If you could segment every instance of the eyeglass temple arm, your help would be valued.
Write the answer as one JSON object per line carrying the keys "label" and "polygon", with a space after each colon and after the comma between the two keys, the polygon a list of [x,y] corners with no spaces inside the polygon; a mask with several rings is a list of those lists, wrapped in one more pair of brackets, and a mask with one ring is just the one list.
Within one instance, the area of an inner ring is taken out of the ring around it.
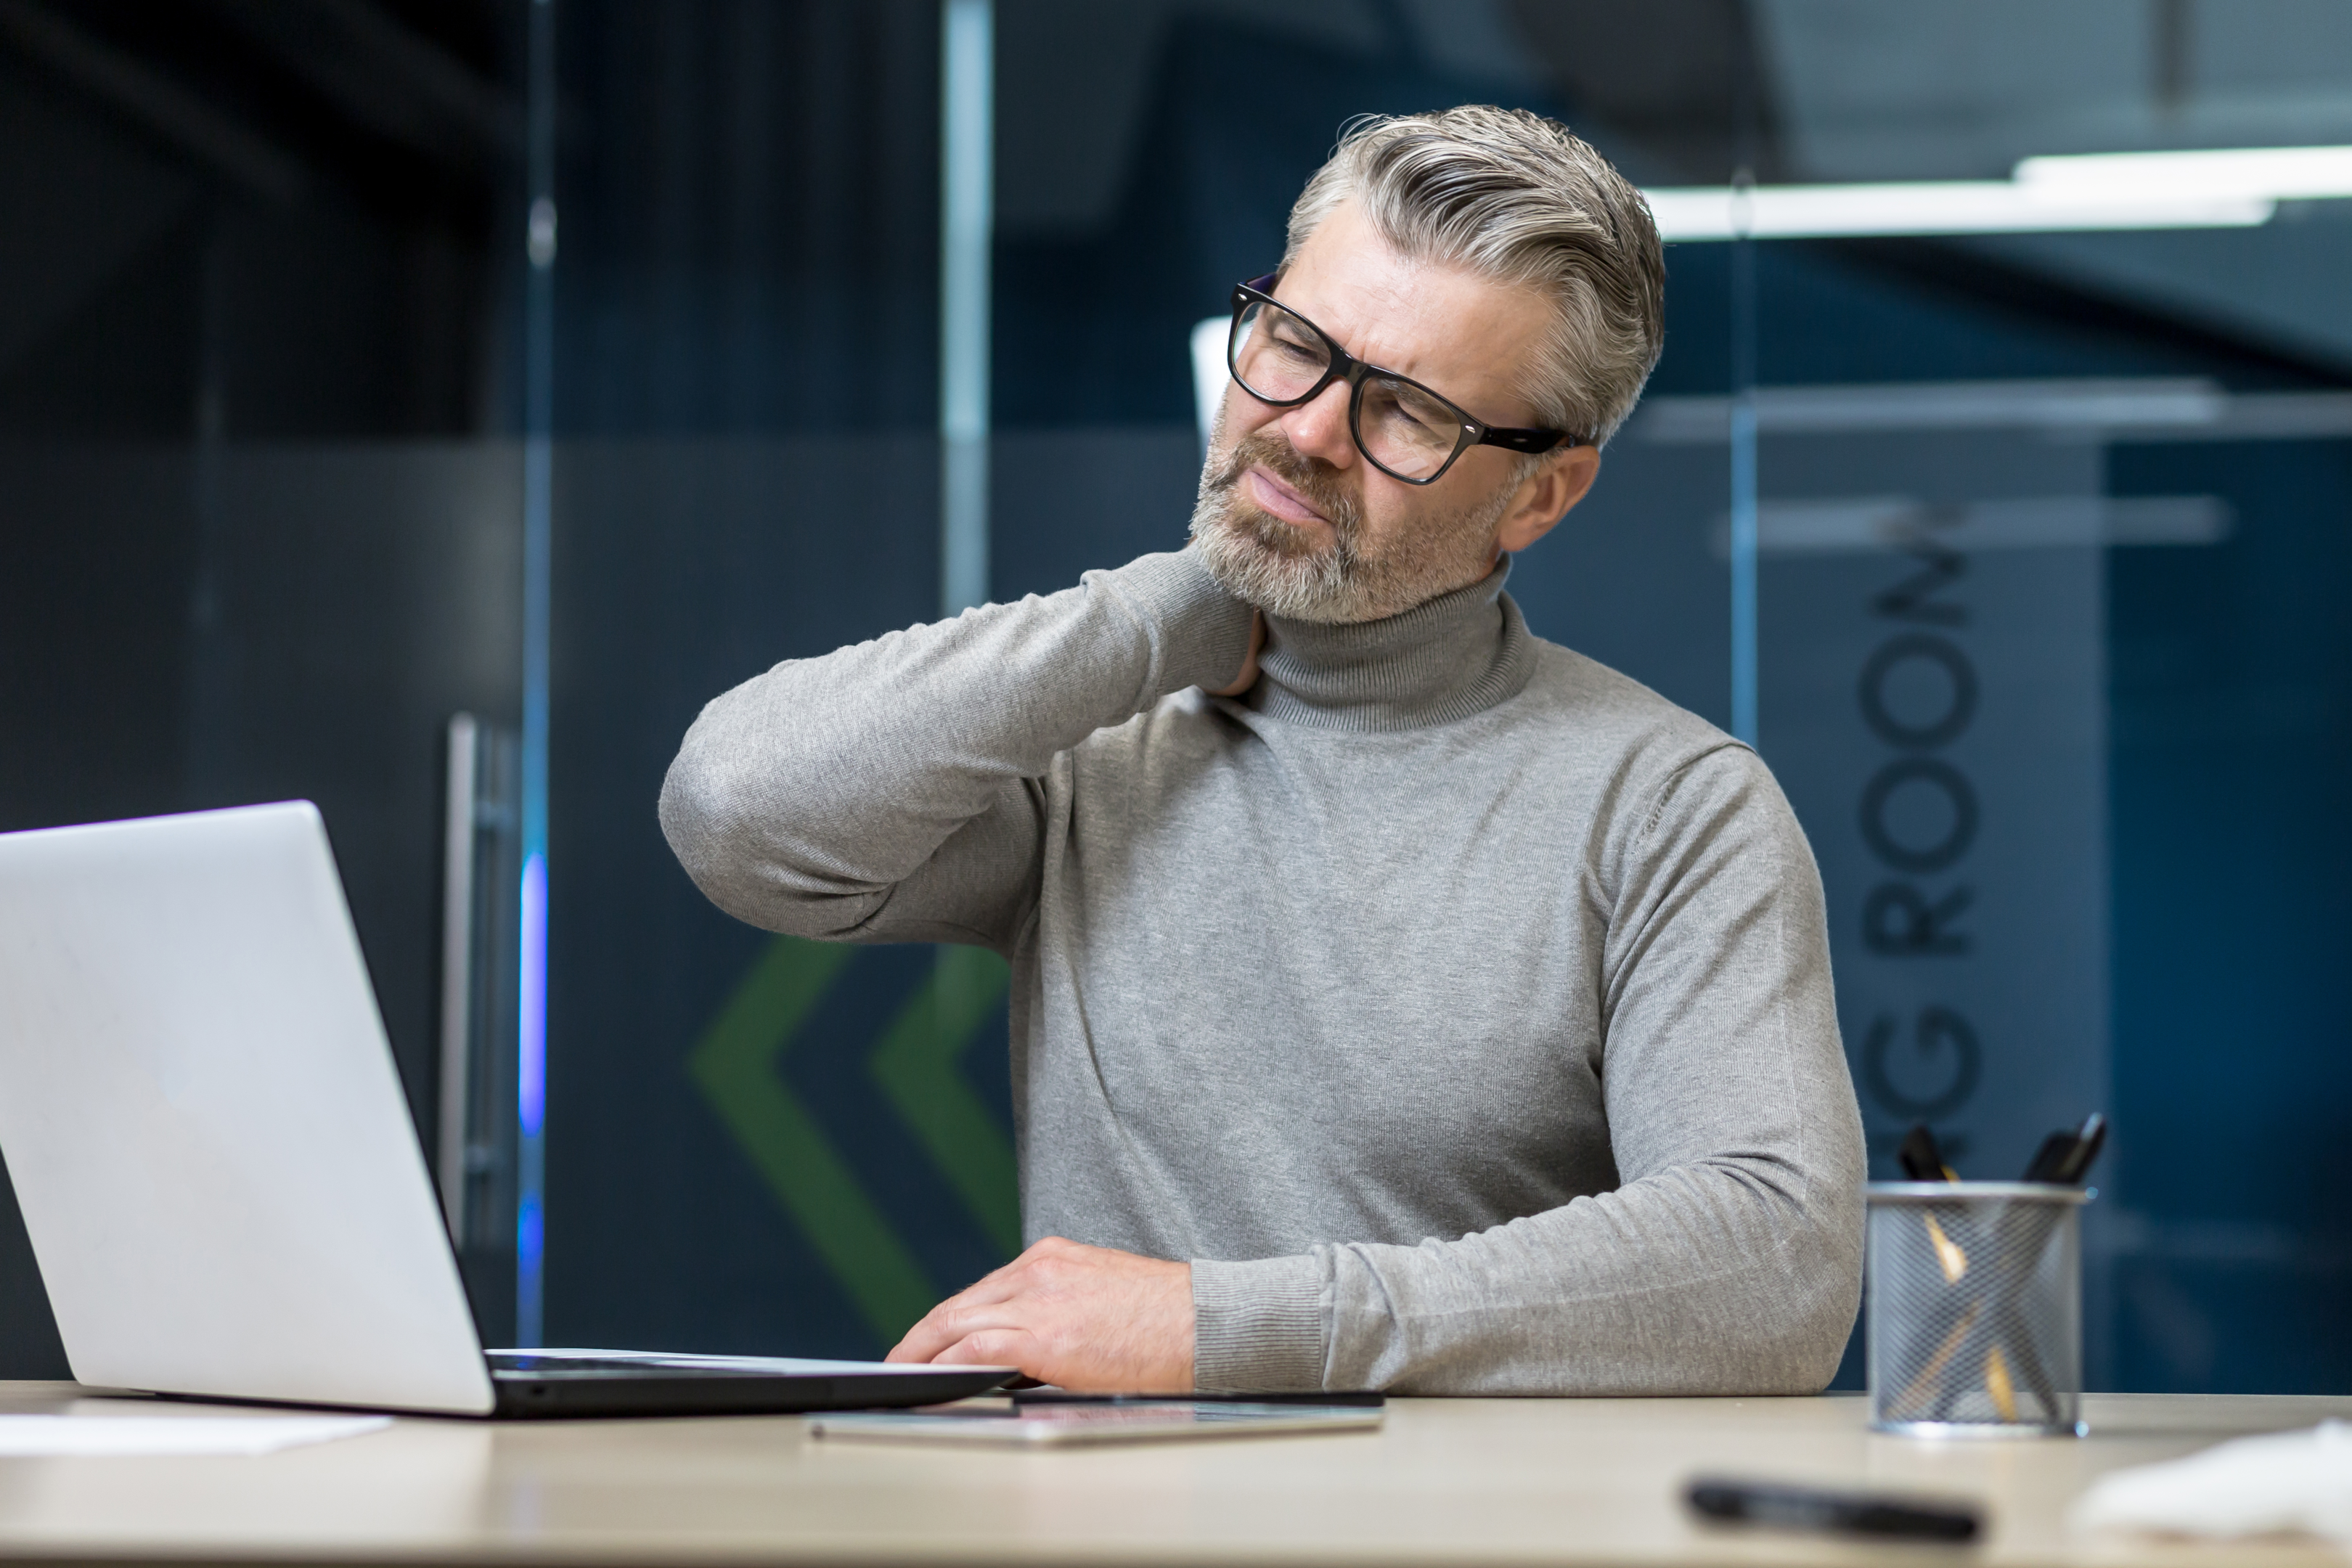
{"label": "eyeglass temple arm", "polygon": [[1497,427],[1487,427],[1478,444],[1494,446],[1523,453],[1542,453],[1563,446],[1571,447],[1584,445],[1584,440],[1572,433],[1548,429]]}

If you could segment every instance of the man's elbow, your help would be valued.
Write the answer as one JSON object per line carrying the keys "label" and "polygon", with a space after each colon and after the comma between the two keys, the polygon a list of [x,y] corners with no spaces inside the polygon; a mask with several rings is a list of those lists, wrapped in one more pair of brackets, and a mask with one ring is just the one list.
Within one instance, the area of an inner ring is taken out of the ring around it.
{"label": "man's elbow", "polygon": [[796,874],[781,843],[772,808],[766,801],[772,785],[709,747],[698,744],[692,731],[667,771],[658,800],[657,816],[663,835],[677,861],[700,891],[724,912],[761,929],[820,939],[839,936],[870,911],[865,900],[827,894],[808,877]]}
{"label": "man's elbow", "polygon": [[1769,1386],[1753,1389],[1759,1394],[1812,1394],[1821,1392],[1834,1378],[1857,1320],[1862,1290],[1862,1217],[1858,1193],[1852,1201],[1832,1203],[1786,1237],[1773,1303],[1754,1321],[1759,1369]]}
{"label": "man's elbow", "polygon": [[735,917],[764,924],[744,902],[756,889],[757,878],[751,875],[754,813],[746,808],[739,781],[698,751],[690,735],[667,773],[657,803],[657,818],[665,838],[682,868],[709,899]]}
{"label": "man's elbow", "polygon": [[701,885],[705,868],[723,864],[747,837],[752,814],[746,806],[747,782],[720,749],[711,746],[701,737],[699,723],[685,738],[666,773],[658,797],[657,816],[664,837],[682,866]]}

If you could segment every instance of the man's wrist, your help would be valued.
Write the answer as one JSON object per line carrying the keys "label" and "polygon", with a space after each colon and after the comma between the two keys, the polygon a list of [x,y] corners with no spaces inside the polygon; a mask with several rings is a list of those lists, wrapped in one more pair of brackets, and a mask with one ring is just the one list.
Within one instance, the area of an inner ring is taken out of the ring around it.
{"label": "man's wrist", "polygon": [[1312,1256],[1299,1255],[1243,1262],[1192,1260],[1192,1279],[1194,1318],[1193,1375],[1196,1389],[1266,1393],[1321,1390],[1327,1352],[1327,1285],[1323,1262]]}
{"label": "man's wrist", "polygon": [[1154,639],[1154,696],[1160,696],[1195,685],[1213,689],[1228,685],[1242,669],[1249,653],[1255,611],[1221,586],[1192,551],[1148,554],[1115,570],[1088,572],[1084,578],[1091,588],[1111,592],[1143,620]]}

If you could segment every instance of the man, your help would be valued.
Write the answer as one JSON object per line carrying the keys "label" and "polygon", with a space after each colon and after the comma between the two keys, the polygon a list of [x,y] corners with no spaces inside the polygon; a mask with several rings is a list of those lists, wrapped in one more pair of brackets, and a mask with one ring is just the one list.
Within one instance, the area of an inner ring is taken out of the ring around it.
{"label": "man", "polygon": [[1081,586],[780,666],[709,704],[669,771],[660,814],[680,861],[719,905],[758,925],[825,941],[979,942],[1008,958],[1026,1252],[918,1323],[893,1358],[1007,1363],[1064,1386],[1129,1390],[1386,1388],[1408,1393],[1811,1393],[1834,1371],[1859,1297],[1861,1133],[1834,1018],[1821,888],[1806,841],[1767,770],[1748,749],[1623,677],[1532,637],[1503,588],[1508,554],[1532,546],[1593,484],[1601,444],[1628,416],[1660,351],[1663,260],[1640,196],[1565,127],[1527,113],[1466,109],[1358,123],[1299,198],[1280,272],[1236,291],[1228,385],[1186,550],[1086,574]]}

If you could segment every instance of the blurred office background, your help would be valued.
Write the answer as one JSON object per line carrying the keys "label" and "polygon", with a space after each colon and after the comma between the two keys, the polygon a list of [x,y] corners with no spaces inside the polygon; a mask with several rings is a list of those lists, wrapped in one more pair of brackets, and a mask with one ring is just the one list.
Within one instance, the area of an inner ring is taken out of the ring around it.
{"label": "blurred office background", "polygon": [[[2352,143],[2352,12],[2330,0],[2096,0],[1885,5],[1864,0],[0,0],[0,830],[304,795],[325,809],[425,1150],[445,1184],[487,1339],[860,1356],[1017,1247],[1001,964],[969,953],[782,943],[711,910],[670,860],[651,810],[665,764],[702,700],[771,665],[1181,542],[1200,460],[1191,331],[1278,257],[1286,205],[1350,115],[1496,100],[1561,115],[1654,190],[1756,189],[1748,227],[1780,187],[1900,183],[1910,214],[1783,238],[1688,237],[1671,246],[1668,351],[1593,500],[1513,570],[1533,626],[1755,737],[1805,818],[1829,883],[1844,1030],[1881,1175],[1892,1135],[1927,1119],[1969,1175],[2013,1175],[2043,1131],[2103,1106],[2117,1126],[2089,1235],[2094,1386],[2288,1393],[2352,1388],[2352,1221],[2332,1154],[2352,1133],[2352,1035],[2336,978],[2352,948],[2352,184],[2126,227],[1943,221],[2028,157]],[[20,1224],[0,1211],[0,1374],[62,1375],[63,1361]]]}

